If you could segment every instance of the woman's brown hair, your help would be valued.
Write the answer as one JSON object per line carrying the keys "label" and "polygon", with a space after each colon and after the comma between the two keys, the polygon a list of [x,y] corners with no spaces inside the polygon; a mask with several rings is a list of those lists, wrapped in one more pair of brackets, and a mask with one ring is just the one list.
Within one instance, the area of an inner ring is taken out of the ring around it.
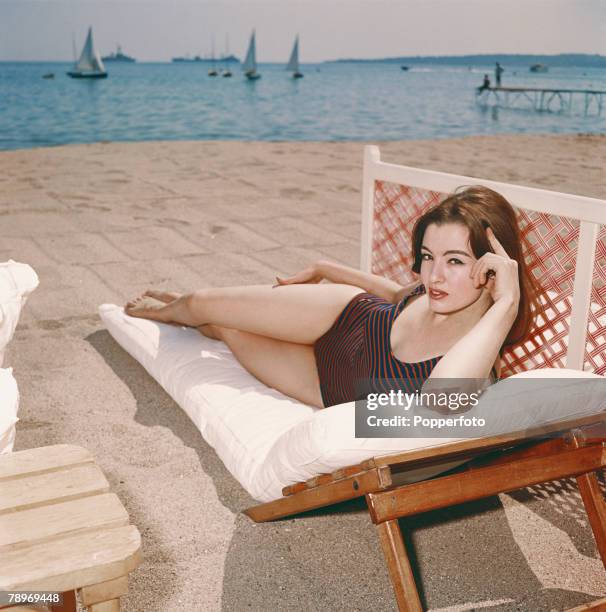
{"label": "woman's brown hair", "polygon": [[417,220],[414,226],[412,236],[412,248],[414,260],[412,270],[419,274],[422,260],[421,247],[426,228],[431,224],[459,223],[466,226],[470,233],[469,243],[475,257],[479,258],[487,252],[493,252],[487,237],[486,228],[490,227],[510,258],[517,260],[520,286],[520,299],[518,313],[502,348],[520,343],[529,336],[534,326],[536,315],[540,310],[539,296],[541,292],[541,288],[526,266],[516,214],[510,203],[498,193],[486,187],[480,186],[472,186],[456,192],[428,211]]}

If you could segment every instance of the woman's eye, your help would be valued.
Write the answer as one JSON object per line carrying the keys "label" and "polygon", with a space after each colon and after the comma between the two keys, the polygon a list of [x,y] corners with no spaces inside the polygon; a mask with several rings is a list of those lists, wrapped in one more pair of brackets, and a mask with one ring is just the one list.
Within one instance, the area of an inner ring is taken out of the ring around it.
{"label": "woman's eye", "polygon": [[431,259],[431,255],[430,255],[427,253],[422,253],[421,255],[421,259],[425,261],[427,261]]}
{"label": "woman's eye", "polygon": [[453,262],[456,264],[462,264],[464,263],[460,260],[456,258],[452,258],[448,261]]}

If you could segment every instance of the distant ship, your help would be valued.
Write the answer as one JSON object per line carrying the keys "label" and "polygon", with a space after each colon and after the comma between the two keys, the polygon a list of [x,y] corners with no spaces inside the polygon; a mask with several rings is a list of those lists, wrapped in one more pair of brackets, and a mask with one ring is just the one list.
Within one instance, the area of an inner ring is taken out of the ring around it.
{"label": "distant ship", "polygon": [[548,71],[548,67],[543,64],[538,63],[530,66],[529,70],[532,72],[539,73],[544,73]]}
{"label": "distant ship", "polygon": [[[192,58],[187,56],[183,57],[175,57],[170,60],[174,63],[190,63],[194,62],[207,63],[212,63],[217,61],[215,58],[204,58],[198,55]],[[219,62],[230,63],[239,63],[240,60],[234,55],[230,55],[219,58]]]}
{"label": "distant ship", "polygon": [[117,44],[117,51],[101,58],[105,62],[121,62],[132,63],[136,62],[136,59],[127,55],[122,53],[121,46]]}

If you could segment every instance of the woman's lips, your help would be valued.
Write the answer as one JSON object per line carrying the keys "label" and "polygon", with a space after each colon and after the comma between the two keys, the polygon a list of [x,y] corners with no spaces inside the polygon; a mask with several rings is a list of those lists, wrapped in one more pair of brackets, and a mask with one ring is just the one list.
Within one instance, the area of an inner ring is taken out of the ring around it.
{"label": "woman's lips", "polygon": [[442,299],[448,296],[449,295],[445,292],[439,291],[438,290],[430,289],[429,291],[429,295],[431,299],[436,300]]}

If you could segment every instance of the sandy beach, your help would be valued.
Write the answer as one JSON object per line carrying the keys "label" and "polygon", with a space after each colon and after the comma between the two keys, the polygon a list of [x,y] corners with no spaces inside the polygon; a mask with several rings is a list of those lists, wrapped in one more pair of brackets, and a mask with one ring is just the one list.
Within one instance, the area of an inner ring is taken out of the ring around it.
{"label": "sandy beach", "polygon": [[[81,444],[93,453],[143,536],[143,563],[134,573],[122,607],[127,611],[230,610],[393,610],[394,598],[374,528],[359,501],[277,523],[255,525],[240,512],[253,501],[227,471],[187,417],[143,369],[115,343],[100,323],[96,307],[107,302],[119,304],[151,287],[183,291],[206,286],[269,283],[323,257],[358,266],[363,143],[231,142],[144,142],[92,144],[0,152],[0,262],[10,258],[32,265],[42,282],[27,303],[3,367],[12,366],[22,394],[15,450],[60,443]],[[537,487],[417,517],[407,522],[426,601],[431,610],[560,610],[605,596],[606,577],[572,481]],[[606,195],[606,136],[579,135],[557,136],[519,135],[477,137],[439,141],[377,142],[385,161],[602,198]]]}

